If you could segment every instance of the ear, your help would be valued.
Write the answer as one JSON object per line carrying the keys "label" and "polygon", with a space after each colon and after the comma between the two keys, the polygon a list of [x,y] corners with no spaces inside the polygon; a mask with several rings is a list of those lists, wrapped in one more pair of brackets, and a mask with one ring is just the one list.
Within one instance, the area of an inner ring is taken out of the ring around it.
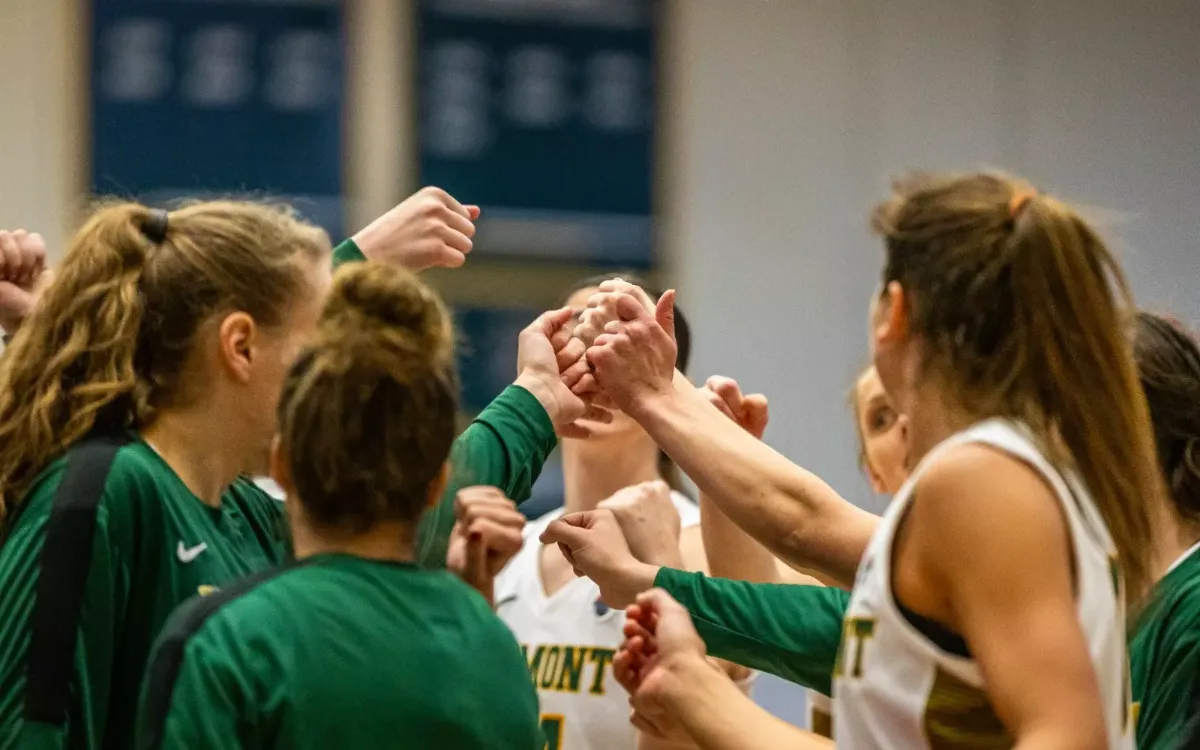
{"label": "ear", "polygon": [[222,366],[236,381],[244,383],[250,379],[252,367],[256,358],[259,332],[254,319],[246,313],[238,311],[227,315],[220,323],[218,330],[220,361]]}
{"label": "ear", "polygon": [[287,454],[282,442],[280,435],[276,434],[272,441],[269,459],[269,471],[272,478],[283,491],[287,497],[291,498],[294,492],[294,487]]}
{"label": "ear", "polygon": [[451,465],[448,459],[442,466],[438,474],[429,485],[426,510],[430,509],[436,506],[440,502],[448,484],[451,471]]}
{"label": "ear", "polygon": [[894,343],[905,340],[909,333],[908,301],[905,291],[898,281],[890,281],[887,285],[876,302],[876,310],[874,323],[876,343]]}

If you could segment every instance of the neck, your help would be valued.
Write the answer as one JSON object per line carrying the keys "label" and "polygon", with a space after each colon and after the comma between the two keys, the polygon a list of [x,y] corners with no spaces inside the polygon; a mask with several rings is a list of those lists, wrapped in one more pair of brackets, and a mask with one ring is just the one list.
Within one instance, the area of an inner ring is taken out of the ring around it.
{"label": "neck", "polygon": [[218,507],[224,492],[242,472],[248,457],[235,440],[230,442],[227,430],[214,429],[212,421],[207,415],[188,410],[172,410],[160,413],[154,421],[141,430],[141,436],[163,459],[180,478],[190,491],[207,505]]}
{"label": "neck", "polygon": [[317,555],[335,553],[377,561],[410,563],[415,561],[415,548],[416,524],[397,521],[384,521],[375,524],[365,532],[351,533],[337,529],[315,528],[304,519],[302,513],[297,513],[295,503],[289,499],[289,514],[293,516],[292,526],[294,553],[297,560]]}
{"label": "neck", "polygon": [[564,505],[567,512],[592,511],[601,502],[620,490],[638,483],[660,479],[657,448],[647,435],[644,440],[622,438],[609,444],[580,445],[575,441],[565,441],[562,447],[564,486]]}
{"label": "neck", "polygon": [[910,471],[930,451],[945,439],[978,421],[978,417],[968,414],[963,410],[947,404],[937,391],[931,388],[924,388],[914,392],[903,406],[903,411],[908,417],[908,430]]}
{"label": "neck", "polygon": [[1156,550],[1155,570],[1160,578],[1186,551],[1200,542],[1200,525],[1193,521],[1185,519],[1178,514],[1173,507],[1164,508],[1157,521],[1157,528],[1162,531],[1156,536],[1160,540]]}

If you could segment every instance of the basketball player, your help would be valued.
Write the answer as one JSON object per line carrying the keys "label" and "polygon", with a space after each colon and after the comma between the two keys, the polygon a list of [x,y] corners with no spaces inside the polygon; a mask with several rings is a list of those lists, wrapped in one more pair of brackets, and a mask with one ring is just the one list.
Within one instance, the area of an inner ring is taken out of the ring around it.
{"label": "basketball player", "polygon": [[[979,174],[905,181],[875,214],[874,225],[886,242],[884,285],[872,309],[872,345],[880,378],[908,419],[910,450],[918,465],[871,538],[851,599],[838,668],[836,722],[839,740],[850,747],[930,747],[956,736],[1083,748],[1132,746],[1123,624],[1126,604],[1139,605],[1162,554],[1152,542],[1151,510],[1164,501],[1145,401],[1138,391],[1132,353],[1120,330],[1121,305],[1127,301],[1119,269],[1097,235],[1069,208],[1007,177]],[[765,495],[788,464],[695,404],[695,394],[672,386],[669,294],[653,319],[632,298],[623,303],[623,325],[598,339],[587,355],[599,384],[621,409],[634,416],[701,486],[723,499],[752,467]],[[665,613],[651,602],[650,611],[634,617],[645,631],[625,654],[636,706],[645,708],[639,724],[664,714],[704,747],[733,747],[732,737],[753,721],[765,747],[799,746],[805,735],[770,718],[698,662],[697,638],[656,639],[652,619]],[[595,549],[586,540],[600,514],[581,514],[552,524],[544,538],[569,545],[577,560]],[[653,662],[637,662],[656,647]]]}
{"label": "basketball player", "polygon": [[[155,649],[140,711],[138,748],[162,748],[327,749],[383,750],[400,746],[462,750],[498,747],[537,750],[544,745],[535,696],[516,642],[482,597],[449,572],[422,571],[417,565],[416,534],[421,513],[439,502],[449,474],[447,461],[455,430],[457,392],[450,318],[438,297],[408,271],[364,263],[338,272],[314,342],[288,371],[279,405],[280,436],[273,451],[272,474],[287,494],[297,562],[186,604],[172,617]],[[519,546],[523,517],[503,495],[490,487],[465,490],[496,508],[491,517],[460,524],[452,555],[460,572],[487,591],[492,577]]]}
{"label": "basketball player", "polygon": [[[274,407],[286,368],[312,333],[330,277],[330,248],[326,235],[280,208],[224,201],[192,204],[167,213],[128,202],[99,209],[77,234],[60,267],[0,360],[0,516],[6,537],[0,555],[0,748],[125,747],[131,745],[138,689],[151,644],[170,611],[184,600],[285,560],[288,548],[280,504],[240,475],[262,473],[275,423]],[[521,335],[521,377],[458,439],[451,489],[422,531],[421,562],[442,565],[453,518],[453,491],[479,482],[497,486],[508,496],[522,500],[555,442],[554,424],[568,426],[584,407],[561,385],[548,330],[537,327]],[[364,257],[418,267],[462,264],[475,214],[440,191],[424,190],[386,214],[333,254],[336,261]]]}
{"label": "basketball player", "polygon": [[[634,421],[617,411],[608,425],[592,425],[590,438],[563,440],[564,506],[530,523],[525,530],[526,545],[496,580],[497,613],[511,627],[527,656],[531,675],[538,689],[549,750],[646,750],[658,744],[653,738],[640,740],[628,720],[628,700],[611,675],[611,659],[623,637],[624,611],[608,606],[594,582],[579,577],[556,545],[542,545],[537,539],[545,528],[563,514],[605,507],[616,513],[639,560],[654,559],[689,570],[703,570],[706,562],[698,506],[684,495],[678,470]],[[575,330],[595,323],[588,320],[586,304],[605,280],[596,278],[582,281],[567,295],[566,303],[581,319]],[[690,349],[690,330],[684,317],[677,313],[676,334],[679,370],[686,370]],[[637,290],[644,304],[651,304],[636,278],[626,275],[621,290]],[[730,664],[729,668],[748,690],[750,672]],[[639,534],[639,528],[650,528],[655,533]]]}

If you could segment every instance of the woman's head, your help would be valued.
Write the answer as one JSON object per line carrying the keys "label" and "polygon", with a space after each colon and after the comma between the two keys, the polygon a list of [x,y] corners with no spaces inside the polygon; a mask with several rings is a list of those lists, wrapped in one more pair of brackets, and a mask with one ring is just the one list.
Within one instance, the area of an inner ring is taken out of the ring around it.
{"label": "woman's head", "polygon": [[444,487],[446,462],[456,431],[457,394],[451,321],[439,297],[408,271],[364,262],[340,270],[318,326],[317,337],[288,371],[279,405],[279,435],[272,474],[299,505],[306,523],[325,529],[359,534],[380,521],[415,522],[431,502],[436,502]]}
{"label": "woman's head", "polygon": [[874,367],[868,367],[860,374],[851,393],[851,403],[853,407],[860,446],[860,464],[870,480],[873,491],[879,494],[894,495],[908,478],[907,419],[897,412],[883,387]]}
{"label": "woman's head", "polygon": [[247,451],[248,469],[262,468],[273,427],[273,408],[283,373],[315,323],[321,297],[328,282],[329,240],[323,231],[299,220],[286,208],[245,202],[215,201],[188,204],[168,213],[134,203],[113,203],[94,212],[73,239],[49,287],[0,362],[0,515],[20,499],[34,475],[66,448],[94,429],[143,428],[171,409],[224,408],[230,443]]}
{"label": "woman's head", "polygon": [[1059,466],[1069,465],[1083,476],[1113,537],[1133,592],[1143,592],[1150,578],[1150,509],[1162,496],[1145,398],[1141,397],[1130,344],[1123,334],[1124,316],[1131,307],[1122,271],[1097,233],[1067,205],[1035,192],[1024,182],[991,173],[959,176],[920,176],[897,183],[893,196],[874,211],[872,226],[886,244],[883,286],[872,313],[872,353],[883,384],[899,409],[916,423],[920,415],[914,396],[920,391],[942,405],[975,418],[1003,415],[1029,424]]}
{"label": "woman's head", "polygon": [[1200,348],[1195,337],[1179,324],[1166,318],[1141,311],[1135,319],[1133,342],[1142,387],[1149,407],[1160,465],[1167,482],[1174,509],[1182,520],[1192,523],[1200,523]]}

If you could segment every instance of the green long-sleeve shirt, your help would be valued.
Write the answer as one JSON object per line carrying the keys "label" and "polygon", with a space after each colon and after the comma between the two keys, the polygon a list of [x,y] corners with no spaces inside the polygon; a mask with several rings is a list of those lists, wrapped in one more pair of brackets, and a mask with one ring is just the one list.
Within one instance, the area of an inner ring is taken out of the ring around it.
{"label": "green long-sleeve shirt", "polygon": [[[55,495],[70,462],[70,453],[47,466],[25,495],[22,509],[0,551],[0,750],[130,748],[139,689],[151,646],[171,611],[190,596],[213,592],[238,578],[283,563],[288,553],[282,505],[248,480],[239,480],[224,493],[220,508],[212,508],[196,498],[158,454],[132,434],[118,451],[105,479],[96,512],[91,554],[78,562],[86,567],[86,584],[75,652],[68,666],[70,702],[65,722],[26,719],[31,634],[39,577],[48,562],[42,555]],[[452,451],[452,477],[442,502],[428,513],[417,540],[420,563],[432,567],[442,567],[453,518],[453,498],[458,488],[476,484],[496,486],[519,503],[528,498],[531,487],[556,442],[552,424],[536,398],[515,385],[496,398],[455,442]],[[343,243],[335,253],[335,263],[362,258],[353,243]]]}

